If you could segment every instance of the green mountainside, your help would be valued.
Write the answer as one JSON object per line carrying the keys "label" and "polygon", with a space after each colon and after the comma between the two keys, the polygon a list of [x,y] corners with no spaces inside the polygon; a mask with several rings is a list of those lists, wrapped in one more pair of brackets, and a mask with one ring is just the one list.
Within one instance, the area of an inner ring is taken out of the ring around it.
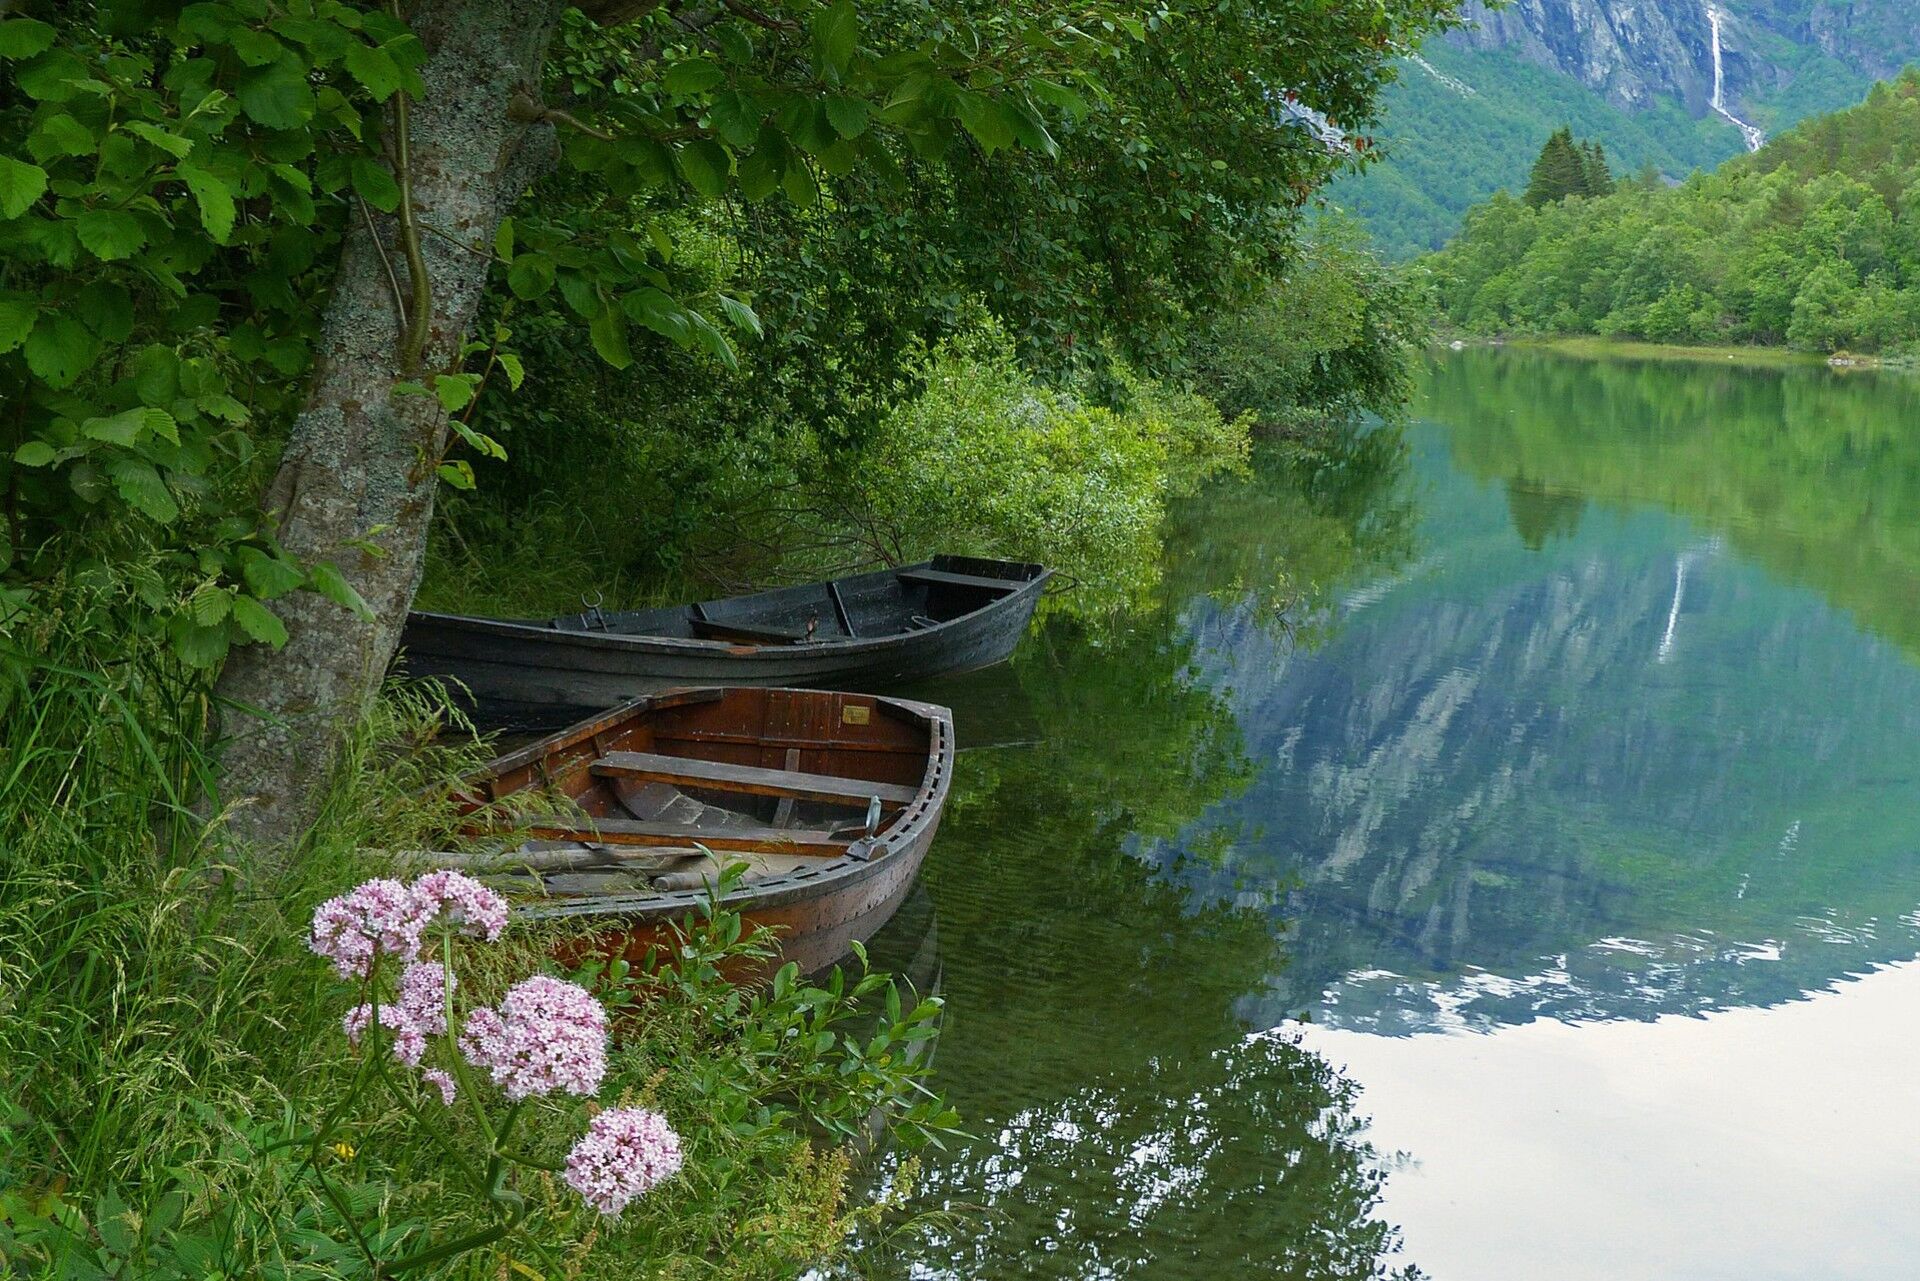
{"label": "green mountainside", "polygon": [[1429,66],[1472,91],[1464,94],[1412,60],[1401,63],[1400,81],[1386,92],[1384,126],[1377,134],[1387,158],[1364,173],[1343,178],[1329,188],[1328,199],[1356,216],[1372,234],[1376,244],[1389,258],[1406,259],[1439,247],[1458,230],[1465,210],[1500,189],[1521,190],[1542,143],[1555,129],[1568,124],[1576,135],[1602,142],[1615,173],[1625,178],[1650,164],[1665,174],[1680,175],[1727,160],[1741,151],[1739,132],[1717,118],[1693,119],[1678,103],[1664,102],[1644,114],[1625,110],[1568,76],[1536,65],[1510,50],[1478,52],[1435,41],[1422,56]]}
{"label": "green mountainside", "polygon": [[[1712,43],[1706,6],[1697,0],[1519,0],[1491,14],[1471,8],[1469,29],[1427,43],[1417,56],[1401,61],[1399,81],[1384,94],[1382,124],[1374,131],[1385,160],[1332,186],[1327,198],[1358,217],[1387,256],[1402,260],[1439,247],[1458,230],[1465,210],[1503,188],[1519,192],[1542,142],[1561,125],[1603,144],[1617,176],[1627,177],[1650,165],[1672,181],[1741,153],[1740,129],[1712,111]],[[1770,137],[1798,122],[1858,103],[1875,80],[1889,78],[1920,53],[1920,20],[1905,0],[1736,0],[1721,5],[1725,104]]]}

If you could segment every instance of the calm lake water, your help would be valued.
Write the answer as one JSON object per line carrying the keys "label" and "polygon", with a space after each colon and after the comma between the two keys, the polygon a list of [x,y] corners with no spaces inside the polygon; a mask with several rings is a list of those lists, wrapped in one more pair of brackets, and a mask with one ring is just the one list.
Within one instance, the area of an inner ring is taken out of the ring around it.
{"label": "calm lake water", "polygon": [[1118,628],[1047,618],[1009,667],[945,686],[967,747],[927,878],[949,1005],[937,1072],[978,1138],[924,1158],[913,1206],[957,1211],[953,1227],[870,1259],[873,1275],[940,1278],[1428,1275],[1443,1281],[1519,1278],[1912,1278],[1920,1263],[1920,719],[1920,380],[1472,351],[1436,361],[1409,429],[1377,436],[1305,483],[1277,458],[1180,506],[1156,605]]}

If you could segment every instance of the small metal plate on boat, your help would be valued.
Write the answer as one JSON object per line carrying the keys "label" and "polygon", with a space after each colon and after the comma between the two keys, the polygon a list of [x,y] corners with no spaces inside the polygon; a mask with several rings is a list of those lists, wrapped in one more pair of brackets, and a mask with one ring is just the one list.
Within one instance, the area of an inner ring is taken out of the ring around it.
{"label": "small metal plate on boat", "polygon": [[849,704],[842,707],[842,723],[850,725],[865,725],[870,723],[871,713],[871,707]]}

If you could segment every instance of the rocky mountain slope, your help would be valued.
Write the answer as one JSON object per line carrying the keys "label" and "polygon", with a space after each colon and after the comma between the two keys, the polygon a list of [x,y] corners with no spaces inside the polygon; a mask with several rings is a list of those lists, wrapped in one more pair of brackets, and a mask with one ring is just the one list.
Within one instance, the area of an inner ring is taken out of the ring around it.
{"label": "rocky mountain slope", "polygon": [[[1906,0],[1522,0],[1491,11],[1473,0],[1468,27],[1435,42],[1404,65],[1401,81],[1388,95],[1384,137],[1389,160],[1366,176],[1336,186],[1334,199],[1360,216],[1390,253],[1403,257],[1435,247],[1453,232],[1464,209],[1503,186],[1518,186],[1542,140],[1563,122],[1605,143],[1619,171],[1650,165],[1675,178],[1735,154],[1749,143],[1741,124],[1766,135],[1859,100],[1868,86],[1920,57],[1920,4]],[[1716,23],[1721,97],[1716,109]]]}

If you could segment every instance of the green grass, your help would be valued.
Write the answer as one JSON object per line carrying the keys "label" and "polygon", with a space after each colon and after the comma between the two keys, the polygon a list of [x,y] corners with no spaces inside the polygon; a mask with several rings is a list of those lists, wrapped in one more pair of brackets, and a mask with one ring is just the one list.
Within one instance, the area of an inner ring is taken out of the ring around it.
{"label": "green grass", "polygon": [[[385,1257],[486,1224],[494,1209],[465,1182],[405,1101],[412,1087],[365,1095],[343,1118],[339,1150],[322,1154],[326,1190],[304,1166],[301,1146],[270,1147],[314,1125],[345,1097],[367,1063],[348,1048],[338,1022],[355,997],[304,944],[313,904],[382,869],[370,849],[448,848],[451,812],[428,796],[488,750],[450,721],[435,690],[390,690],[355,736],[323,815],[282,880],[245,879],[223,860],[218,816],[209,824],[192,809],[213,769],[204,750],[206,681],[177,669],[114,593],[74,589],[54,607],[8,618],[0,653],[0,1274],[94,1276],[53,1256],[77,1250],[128,1275],[347,1277],[368,1274],[331,1194],[348,1207]],[[549,1176],[522,1178],[531,1229],[502,1245],[408,1276],[489,1279],[519,1261],[550,1277],[776,1277],[835,1256],[853,1229],[887,1213],[849,1200],[847,1140],[879,1106],[908,1138],[953,1123],[938,1100],[914,1091],[902,1041],[927,1034],[930,1013],[909,1001],[898,1023],[807,986],[743,997],[718,977],[725,957],[765,946],[724,915],[695,935],[686,966],[602,989],[624,1014],[603,1097],[664,1110],[688,1144],[688,1166],[669,1188],[605,1222]],[[463,994],[490,998],[513,979],[552,965],[552,939],[523,932],[462,954]],[[528,1141],[555,1158],[585,1124],[579,1104],[549,1110]],[[443,1123],[455,1148],[477,1140],[466,1121]]]}

